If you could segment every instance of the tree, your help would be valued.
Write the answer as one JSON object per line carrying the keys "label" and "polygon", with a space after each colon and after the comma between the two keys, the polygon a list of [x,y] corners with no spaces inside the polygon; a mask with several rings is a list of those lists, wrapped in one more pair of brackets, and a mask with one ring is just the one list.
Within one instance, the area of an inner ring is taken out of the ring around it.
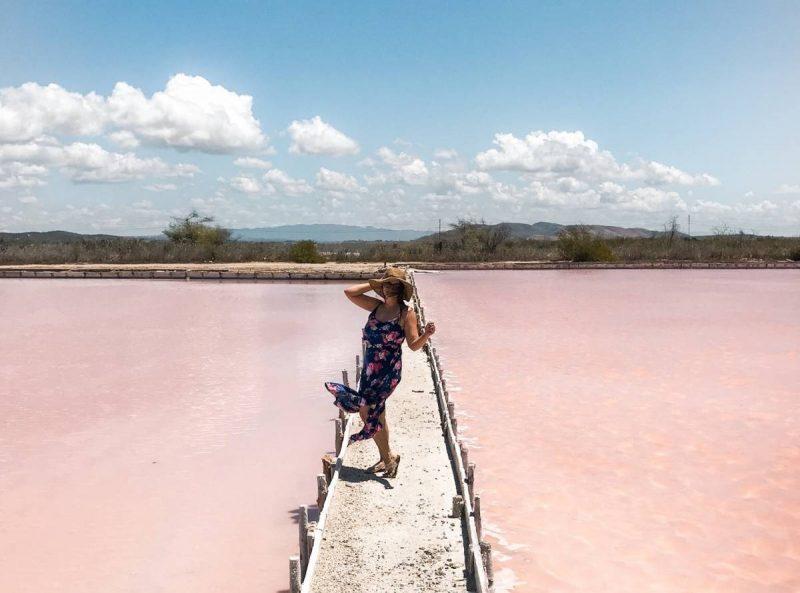
{"label": "tree", "polygon": [[316,241],[310,240],[301,240],[292,244],[290,251],[291,261],[299,263],[319,263],[327,261],[323,256],[318,253]]}
{"label": "tree", "polygon": [[201,216],[194,210],[185,218],[173,217],[173,221],[163,233],[173,242],[212,247],[221,245],[230,240],[231,231],[218,225],[212,225],[207,224],[213,222],[213,217]]}

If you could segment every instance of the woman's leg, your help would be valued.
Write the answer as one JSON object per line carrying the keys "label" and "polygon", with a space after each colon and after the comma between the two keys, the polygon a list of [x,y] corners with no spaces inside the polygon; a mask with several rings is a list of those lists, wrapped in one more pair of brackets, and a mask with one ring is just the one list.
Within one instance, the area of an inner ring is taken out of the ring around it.
{"label": "woman's leg", "polygon": [[392,458],[389,442],[389,429],[386,417],[385,411],[380,415],[379,419],[382,425],[382,429],[375,434],[373,438],[375,441],[380,453],[381,459],[386,465]]}
{"label": "woman's leg", "polygon": [[[388,424],[386,418],[385,410],[379,417],[381,423],[383,428],[373,435],[373,439],[379,451],[381,461],[385,464],[391,459],[391,453],[389,445],[389,439]],[[369,409],[368,406],[362,406],[359,410],[360,417],[365,423]]]}

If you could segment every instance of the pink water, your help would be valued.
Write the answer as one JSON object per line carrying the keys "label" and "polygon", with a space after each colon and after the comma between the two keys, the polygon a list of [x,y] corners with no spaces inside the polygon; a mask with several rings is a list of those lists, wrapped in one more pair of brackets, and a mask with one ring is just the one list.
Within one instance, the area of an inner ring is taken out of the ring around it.
{"label": "pink water", "polygon": [[498,591],[609,593],[797,593],[800,589],[800,272],[784,270],[575,270],[567,271],[474,271],[416,275],[428,317],[437,322],[436,342],[459,413],[459,429],[471,443],[470,460],[477,462],[477,487],[495,552]]}
{"label": "pink water", "polygon": [[333,447],[335,409],[321,384],[325,380],[340,380],[343,367],[353,371],[365,314],[342,295],[342,283],[240,283],[121,280],[34,280],[0,280],[3,317],[0,345],[0,591],[12,593],[274,592],[288,588],[288,555],[297,553],[297,529],[292,512],[301,504],[314,504],[321,455]]}

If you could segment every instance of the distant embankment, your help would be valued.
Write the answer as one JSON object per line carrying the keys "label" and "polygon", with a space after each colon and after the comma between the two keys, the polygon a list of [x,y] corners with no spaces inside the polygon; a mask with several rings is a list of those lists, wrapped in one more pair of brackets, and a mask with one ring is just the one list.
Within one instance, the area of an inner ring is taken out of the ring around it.
{"label": "distant embankment", "polygon": [[[175,279],[179,280],[196,279],[227,280],[364,280],[378,276],[384,269],[383,264],[367,263],[342,263],[304,264],[269,262],[255,262],[239,264],[79,264],[7,266],[0,266],[0,278],[108,278]],[[386,264],[423,270],[546,270],[588,269],[800,269],[800,262],[786,261],[726,262],[651,262],[629,263],[505,261],[501,262],[389,262]]]}

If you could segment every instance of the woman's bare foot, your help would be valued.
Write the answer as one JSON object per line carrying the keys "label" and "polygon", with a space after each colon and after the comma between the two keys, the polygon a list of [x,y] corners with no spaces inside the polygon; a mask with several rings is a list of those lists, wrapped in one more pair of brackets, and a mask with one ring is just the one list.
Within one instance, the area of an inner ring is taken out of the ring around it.
{"label": "woman's bare foot", "polygon": [[378,473],[376,472],[384,471],[385,467],[385,463],[381,460],[380,460],[365,470],[368,473]]}

